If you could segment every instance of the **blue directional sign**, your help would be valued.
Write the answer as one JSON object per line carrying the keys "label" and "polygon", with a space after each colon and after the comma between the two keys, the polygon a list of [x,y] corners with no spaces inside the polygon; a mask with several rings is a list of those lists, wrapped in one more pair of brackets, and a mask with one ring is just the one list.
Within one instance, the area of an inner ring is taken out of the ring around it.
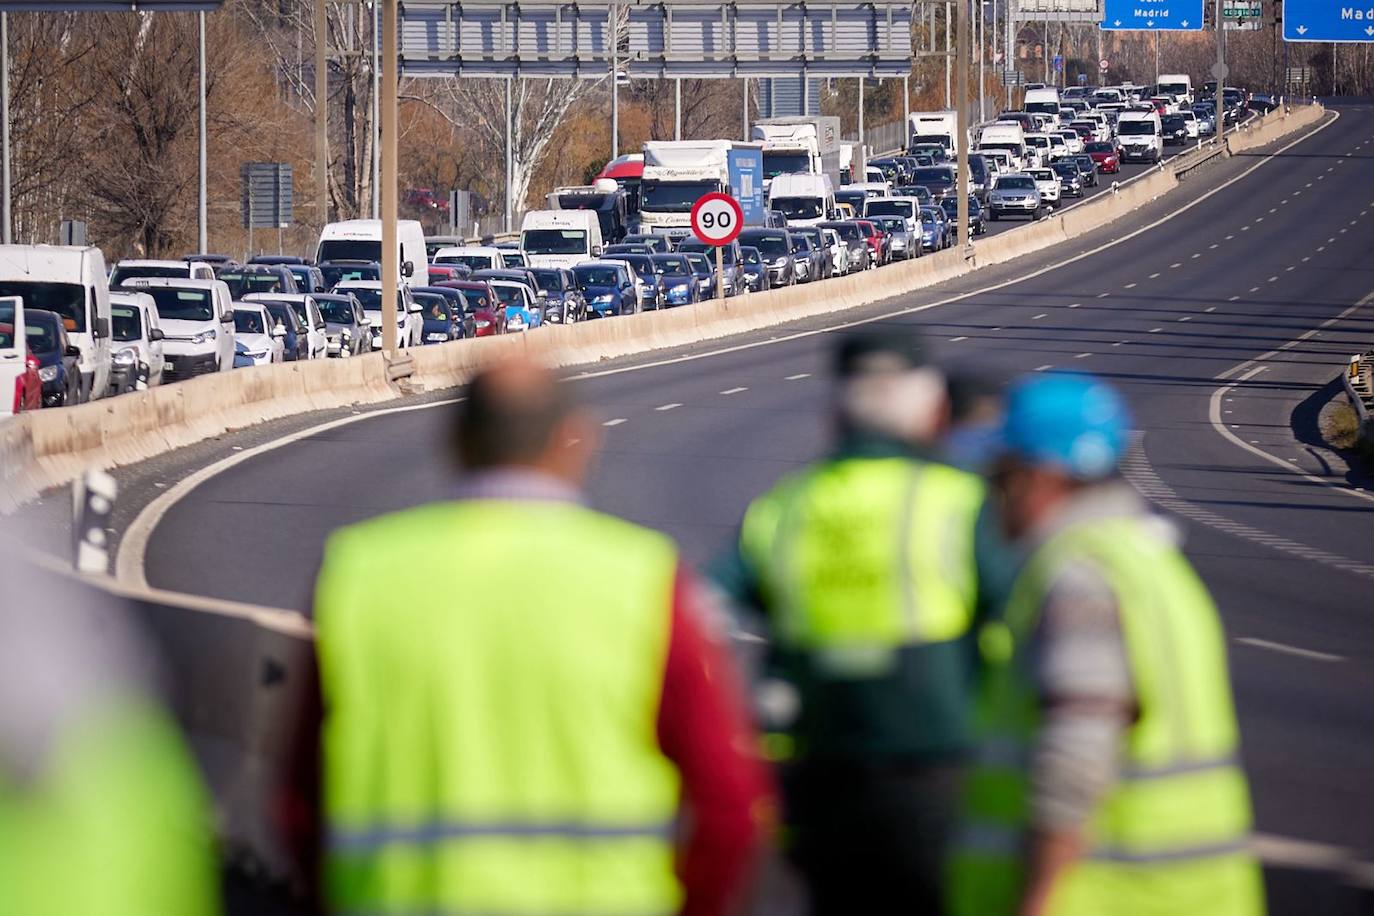
{"label": "blue directional sign", "polygon": [[1374,42],[1374,5],[1367,1],[1358,5],[1337,0],[1283,0],[1283,37],[1288,42]]}
{"label": "blue directional sign", "polygon": [[1104,0],[1103,17],[1100,27],[1104,31],[1127,30],[1162,31],[1199,30],[1203,28],[1203,0]]}

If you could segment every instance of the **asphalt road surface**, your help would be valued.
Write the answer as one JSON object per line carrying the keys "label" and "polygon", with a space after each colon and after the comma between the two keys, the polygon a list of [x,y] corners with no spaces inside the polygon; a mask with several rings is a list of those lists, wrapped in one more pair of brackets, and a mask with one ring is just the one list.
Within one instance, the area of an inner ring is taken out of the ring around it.
{"label": "asphalt road surface", "polygon": [[[1198,171],[1180,191],[1142,209],[1133,221],[1031,258],[851,313],[801,323],[734,341],[628,362],[574,382],[605,418],[605,447],[590,488],[595,505],[673,533],[689,558],[702,562],[727,545],[748,499],[825,448],[828,395],[826,357],[841,323],[864,317],[884,326],[923,329],[944,359],[1021,372],[1083,369],[1121,385],[1134,407],[1141,441],[1126,476],[1186,531],[1188,553],[1214,592],[1224,615],[1259,826],[1272,860],[1346,854],[1367,860],[1374,843],[1374,625],[1374,488],[1321,440],[1318,414],[1336,392],[1331,382],[1349,354],[1368,348],[1374,336],[1374,307],[1356,307],[1374,293],[1374,107],[1349,105],[1324,128],[1271,159],[1256,152]],[[155,587],[307,610],[310,584],[324,538],[336,525],[445,496],[452,472],[436,460],[448,415],[442,407],[375,415],[249,458],[202,484],[169,510],[148,540],[146,575]],[[415,574],[462,580],[453,562],[415,557]],[[1335,902],[1309,896],[1309,912],[1335,912]]]}

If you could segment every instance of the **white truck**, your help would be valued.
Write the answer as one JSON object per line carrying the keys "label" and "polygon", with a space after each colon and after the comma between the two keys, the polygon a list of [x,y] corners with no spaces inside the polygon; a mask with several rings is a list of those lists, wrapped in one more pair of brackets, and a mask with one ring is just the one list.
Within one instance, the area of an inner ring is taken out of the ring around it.
{"label": "white truck", "polygon": [[596,211],[580,209],[529,210],[524,216],[521,229],[521,248],[525,253],[530,267],[551,268],[565,267],[570,268],[583,261],[600,257],[602,250],[601,226]]}
{"label": "white truck", "polygon": [[1025,94],[1025,102],[1023,107],[1026,112],[1034,114],[1038,113],[1047,115],[1050,119],[1049,129],[1053,129],[1058,126],[1061,103],[1058,89],[1053,87],[1046,87],[1037,89],[1028,89]]}
{"label": "white truck", "polygon": [[746,144],[725,140],[689,140],[685,141],[646,141],[643,147],[644,166],[640,189],[640,231],[644,233],[662,233],[679,240],[690,234],[690,212],[696,201],[705,194],[717,192],[745,198],[756,192],[753,188],[732,189],[730,175],[730,153],[732,149],[747,148],[758,149],[758,144]]}
{"label": "white truck", "polygon": [[946,149],[949,158],[953,159],[958,154],[960,147],[958,133],[957,113],[953,111],[937,111],[933,112],[913,112],[908,117],[908,149],[920,144],[938,143]]}
{"label": "white truck", "polygon": [[984,127],[977,147],[981,151],[1002,151],[1008,154],[1012,171],[1018,171],[1028,166],[1025,134],[1022,125],[1015,122],[1008,121],[995,123]]}
{"label": "white truck", "polygon": [[763,158],[764,194],[768,196],[772,178],[782,174],[804,174],[829,176],[832,186],[838,186],[840,179],[840,119],[832,116],[782,117],[758,120],[751,129],[751,139],[762,144]]}
{"label": "white truck", "polygon": [[789,227],[802,227],[811,226],[833,218],[837,211],[833,185],[828,175],[804,174],[785,174],[777,175],[771,182],[768,199],[768,209],[782,212]]}
{"label": "white truck", "polygon": [[1163,156],[1163,145],[1161,119],[1157,112],[1152,109],[1148,111],[1124,111],[1117,120],[1117,131],[1121,162],[1138,161],[1158,163]]}
{"label": "white truck", "polygon": [[[338,260],[356,260],[382,262],[382,224],[380,220],[355,219],[326,224],[321,231],[316,254],[316,263]],[[399,259],[399,283],[409,285],[422,285],[428,282],[428,258],[423,230],[420,223],[414,220],[397,220]]]}
{"label": "white truck", "polygon": [[1193,87],[1190,76],[1186,74],[1163,74],[1158,77],[1157,91],[1159,95],[1170,97],[1177,104],[1191,104],[1194,98]]}

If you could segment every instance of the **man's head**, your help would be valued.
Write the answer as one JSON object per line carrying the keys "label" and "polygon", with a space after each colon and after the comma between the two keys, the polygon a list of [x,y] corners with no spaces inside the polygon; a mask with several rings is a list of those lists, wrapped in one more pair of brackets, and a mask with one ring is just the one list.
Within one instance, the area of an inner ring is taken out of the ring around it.
{"label": "man's head", "polygon": [[1010,536],[1018,538],[1049,520],[1075,492],[1113,477],[1129,443],[1130,416],[1123,400],[1112,387],[1088,375],[1053,373],[1034,376],[1015,385],[1008,396],[1000,443],[1002,456],[994,476],[1001,497],[1003,521]]}
{"label": "man's head", "polygon": [[546,472],[580,486],[596,447],[596,427],[577,402],[569,386],[559,382],[552,372],[525,359],[514,359],[480,372],[471,382],[466,400],[462,403],[455,428],[455,444],[458,457],[467,470],[486,470],[496,468],[527,468]]}
{"label": "man's head", "polygon": [[948,401],[943,373],[928,364],[919,338],[912,334],[894,331],[846,335],[835,350],[835,370],[838,386],[838,407],[840,424],[845,433],[875,435],[911,444],[931,444],[941,435],[948,419]]}

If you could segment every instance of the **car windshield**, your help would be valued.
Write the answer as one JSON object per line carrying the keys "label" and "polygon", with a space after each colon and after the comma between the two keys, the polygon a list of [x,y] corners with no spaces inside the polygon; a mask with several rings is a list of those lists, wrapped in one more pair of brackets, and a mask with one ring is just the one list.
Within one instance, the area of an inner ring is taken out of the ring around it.
{"label": "car windshield", "polygon": [[128,280],[138,278],[188,278],[190,274],[189,265],[175,266],[149,265],[117,265],[112,272],[110,279],[110,287],[116,287]]}
{"label": "car windshield", "polygon": [[[381,312],[381,289],[352,288],[348,291],[358,300],[366,311]],[[398,292],[397,305],[397,311],[403,311],[403,306],[400,295]]]}
{"label": "car windshield", "polygon": [[327,240],[320,243],[317,261],[347,261],[352,260],[361,261],[380,262],[382,253],[380,240],[360,240]]}
{"label": "car windshield", "polygon": [[560,292],[566,290],[564,275],[561,271],[554,269],[534,269],[533,273],[539,288],[543,290]]}
{"label": "car windshield", "polygon": [[1118,123],[1118,133],[1124,136],[1133,135],[1153,135],[1155,132],[1155,126],[1153,122],[1148,120],[1125,120]]}
{"label": "car windshield", "polygon": [[835,198],[838,203],[846,203],[852,206],[857,210],[862,208],[866,195],[864,191],[849,191],[844,190],[835,192]]}
{"label": "car windshield", "polygon": [[688,213],[697,200],[705,194],[721,191],[720,183],[715,181],[679,182],[666,183],[658,181],[643,181],[642,186],[642,196],[641,209],[647,211]]}
{"label": "car windshield", "polygon": [[233,272],[225,271],[218,276],[229,288],[231,297],[236,300],[253,293],[285,292],[282,279],[276,272]]}
{"label": "car windshield", "polygon": [[833,227],[840,237],[848,242],[861,240],[863,236],[858,226],[853,223],[846,222],[837,224]]}
{"label": "car windshield", "polygon": [[875,199],[867,202],[865,209],[865,215],[870,217],[885,216],[899,216],[909,218],[913,212],[914,204],[910,201],[894,199]]}
{"label": "car windshield", "polygon": [[742,248],[742,259],[744,264],[749,265],[758,265],[762,264],[762,259],[758,250],[751,246],[746,246]]}
{"label": "car windshield", "polygon": [[770,200],[770,207],[783,213],[787,219],[815,219],[824,216],[821,199],[814,197],[775,197]]}
{"label": "car windshield", "polygon": [[112,325],[112,333],[114,340],[122,342],[136,341],[141,339],[142,325],[140,310],[135,307],[112,305],[111,311]]}
{"label": "car windshield", "polygon": [[652,276],[654,272],[653,263],[650,256],[646,254],[628,254],[623,254],[617,255],[615,259],[624,261],[632,265],[634,269],[639,276]]}
{"label": "car windshield", "polygon": [[200,321],[207,321],[214,319],[213,296],[209,290],[201,289],[183,289],[168,287],[147,287],[140,291],[146,292],[155,300],[159,315],[162,319]]}
{"label": "car windshield", "polygon": [[242,334],[267,334],[262,314],[255,310],[235,309],[234,314],[235,332]]}
{"label": "car windshield", "polygon": [[763,162],[763,173],[765,178],[771,179],[780,174],[791,173],[805,173],[810,171],[811,165],[809,154],[804,151],[798,151],[764,150],[762,154]]}
{"label": "car windshield", "polygon": [[681,255],[660,254],[652,257],[656,271],[660,273],[668,273],[683,274],[692,272],[686,258]]}
{"label": "car windshield", "polygon": [[0,281],[0,297],[18,296],[22,298],[26,309],[53,311],[62,319],[65,329],[70,332],[83,332],[87,329],[86,312],[86,295],[84,287],[78,284],[20,281]]}
{"label": "car windshield", "polygon": [[346,300],[336,299],[317,299],[317,304],[326,322],[342,324],[351,324],[355,319],[352,304]]}
{"label": "car windshield", "polygon": [[687,260],[692,269],[698,273],[709,274],[712,269],[710,264],[705,254],[700,252],[684,252],[683,255]]}
{"label": "car windshield", "polygon": [[[679,246],[679,250],[685,252],[690,251],[709,252],[708,259],[713,261],[715,257],[714,248],[696,240],[689,239]],[[726,265],[735,265],[735,247],[731,245],[725,245],[720,248],[722,263]]]}
{"label": "car windshield", "polygon": [[1114,144],[1107,142],[1093,142],[1086,145],[1085,150],[1089,153],[1110,154],[1115,152]]}
{"label": "car windshield", "polygon": [[37,316],[26,316],[25,333],[29,350],[34,353],[49,353],[57,349],[57,341],[55,325],[43,320]]}
{"label": "car windshield", "polygon": [[459,254],[438,256],[434,259],[434,263],[441,265],[464,265],[474,271],[494,268],[493,258],[486,254]]}
{"label": "car windshield", "polygon": [[884,216],[875,219],[875,222],[886,231],[890,233],[895,232],[905,232],[905,220],[901,218],[893,216],[892,217]]}
{"label": "car windshield", "polygon": [[461,292],[463,296],[466,309],[470,311],[489,308],[490,303],[489,297],[484,291],[472,289],[463,289]]}
{"label": "car windshield", "polygon": [[1035,187],[1033,179],[1029,176],[1009,176],[998,181],[997,190],[1031,190]]}
{"label": "car windshield", "polygon": [[954,183],[954,174],[952,169],[937,166],[917,169],[913,177],[912,181],[919,184],[928,185],[945,185]]}
{"label": "car windshield", "polygon": [[1079,173],[1077,166],[1070,162],[1061,161],[1053,164],[1052,167],[1055,172],[1061,176],[1073,178],[1078,177]]}
{"label": "car windshield", "polygon": [[599,286],[618,286],[621,281],[621,273],[613,267],[591,266],[575,267],[575,276],[580,287]]}
{"label": "car windshield", "polygon": [[508,307],[514,306],[523,308],[526,304],[521,288],[517,286],[503,285],[497,285],[492,288],[501,304]]}
{"label": "car windshield", "polygon": [[1161,124],[1163,128],[1173,130],[1181,129],[1185,127],[1184,119],[1178,115],[1166,115],[1161,120]]}
{"label": "car windshield", "polygon": [[782,257],[790,253],[787,237],[780,234],[762,234],[754,235],[748,236],[748,243],[759,251],[764,257],[771,258]]}
{"label": "car windshield", "polygon": [[321,265],[325,286],[331,288],[342,282],[358,280],[380,280],[380,267],[374,264],[365,264],[363,265]]}
{"label": "car windshield", "polygon": [[415,301],[420,305],[425,318],[442,321],[451,319],[447,298],[439,294],[423,293],[415,292],[413,296]]}

